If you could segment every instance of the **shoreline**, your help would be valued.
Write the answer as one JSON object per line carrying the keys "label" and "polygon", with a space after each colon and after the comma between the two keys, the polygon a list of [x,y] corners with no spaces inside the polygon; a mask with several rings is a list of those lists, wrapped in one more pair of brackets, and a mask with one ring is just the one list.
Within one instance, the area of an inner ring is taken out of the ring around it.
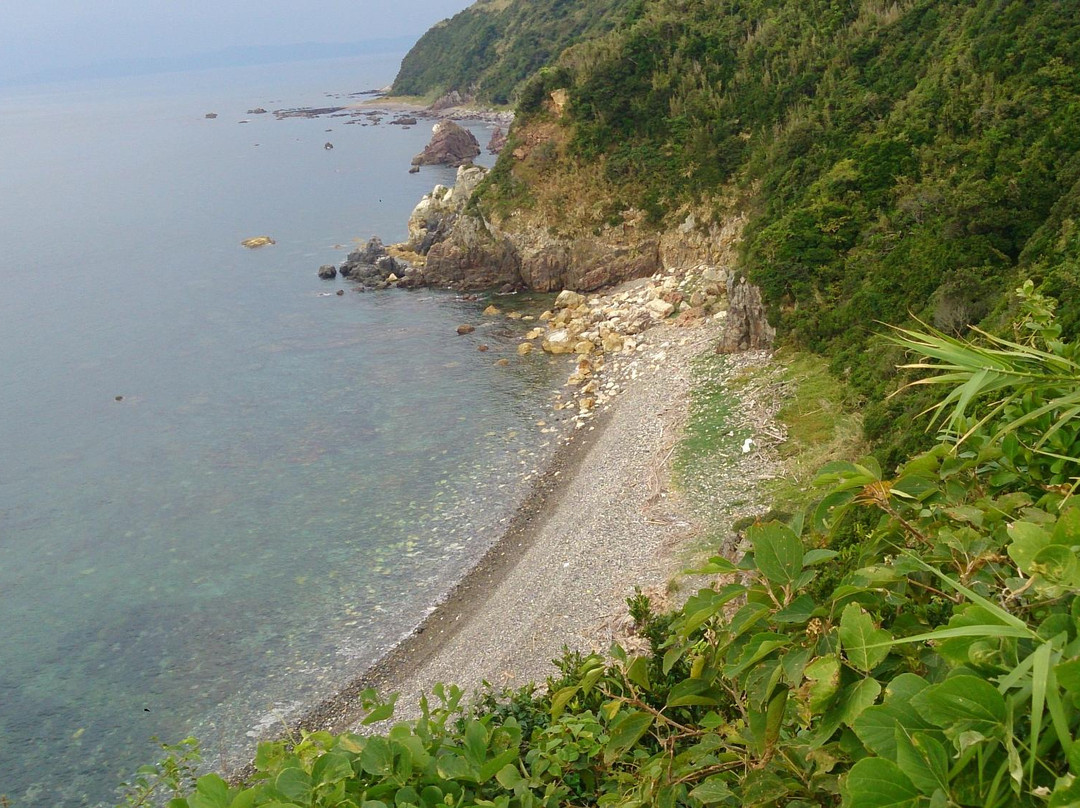
{"label": "shoreline", "polygon": [[[328,731],[338,733],[349,730],[363,718],[358,696],[364,689],[375,688],[384,696],[396,691],[394,683],[404,680],[406,672],[431,659],[458,633],[488,600],[480,589],[503,577],[520,563],[521,555],[510,551],[531,547],[539,535],[538,527],[549,517],[553,500],[570,484],[610,419],[610,412],[606,411],[593,419],[588,428],[571,431],[535,474],[523,499],[514,509],[508,525],[481,557],[433,606],[419,623],[358,675],[288,724],[286,730],[258,741],[279,739],[300,732]],[[252,760],[239,768],[230,768],[225,779],[234,784],[242,782],[256,772]],[[402,719],[396,713],[393,721]]]}
{"label": "shoreline", "polygon": [[[437,681],[458,685],[469,694],[487,680],[497,688],[544,682],[563,646],[582,651],[606,651],[612,640],[628,641],[625,600],[636,585],[662,594],[681,552],[698,532],[679,496],[669,491],[667,463],[689,404],[690,360],[715,345],[722,323],[713,321],[686,328],[661,323],[646,331],[635,354],[622,354],[605,372],[625,384],[623,391],[560,444],[534,479],[503,533],[468,572],[442,598],[417,626],[353,680],[291,722],[280,738],[296,732],[325,730],[337,733],[356,729],[364,715],[358,696],[365,689],[374,688],[384,697],[395,691],[401,695],[390,723],[417,717],[418,699]],[[596,488],[604,496],[584,519],[578,507]],[[251,763],[229,773],[231,782],[241,782],[255,772]],[[605,485],[597,485],[596,474],[606,468]]]}

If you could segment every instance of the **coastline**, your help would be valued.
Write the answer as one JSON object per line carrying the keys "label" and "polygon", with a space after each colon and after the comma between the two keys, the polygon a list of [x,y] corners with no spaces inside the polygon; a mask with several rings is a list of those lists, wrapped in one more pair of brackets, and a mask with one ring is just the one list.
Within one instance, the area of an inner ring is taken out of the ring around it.
{"label": "coastline", "polygon": [[[542,682],[556,670],[552,662],[564,649],[606,652],[613,641],[634,644],[624,602],[637,586],[664,601],[671,576],[685,566],[686,551],[702,533],[679,494],[669,489],[667,465],[689,407],[692,359],[715,345],[724,324],[716,317],[688,328],[661,322],[643,333],[637,350],[609,363],[604,375],[623,384],[623,390],[560,445],[533,483],[501,537],[413,630],[359,676],[289,725],[289,732],[356,730],[363,715],[358,694],[373,687],[383,696],[400,693],[393,722],[418,716],[418,699],[437,682],[459,685],[468,695],[487,681],[498,689]],[[250,764],[229,774],[238,783],[254,772]]]}

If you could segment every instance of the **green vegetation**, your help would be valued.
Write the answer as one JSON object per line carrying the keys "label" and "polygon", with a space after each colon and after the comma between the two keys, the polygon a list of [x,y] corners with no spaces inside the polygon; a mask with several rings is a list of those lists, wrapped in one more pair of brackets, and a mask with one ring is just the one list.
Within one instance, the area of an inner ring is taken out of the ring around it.
{"label": "green vegetation", "polygon": [[[602,25],[542,48],[541,71],[514,73],[522,143],[537,125],[562,129],[544,165],[535,165],[540,148],[532,142],[523,160],[505,152],[480,197],[487,212],[501,216],[548,184],[567,198],[542,204],[539,219],[558,228],[620,224],[622,212],[643,211],[652,227],[670,227],[692,209],[727,216],[734,197],[749,215],[740,269],[762,288],[784,342],[822,354],[865,402],[865,428],[879,458],[889,468],[928,443],[908,429],[915,404],[885,397],[898,386],[897,353],[880,337],[881,323],[901,324],[913,315],[949,333],[963,334],[972,324],[1002,322],[1004,294],[1026,276],[1061,301],[1060,323],[1069,337],[1080,332],[1080,60],[1080,6],[1053,0],[644,0],[604,6]],[[520,27],[492,28],[492,52],[522,55],[534,37],[546,41],[547,23],[526,16],[521,5],[509,1],[499,14],[516,14]],[[432,31],[447,42],[417,50],[409,71],[431,70],[425,85],[463,86],[438,59],[467,42],[446,27]],[[568,107],[556,117],[547,101],[555,88],[567,91]],[[592,222],[554,221],[572,208],[592,211]],[[532,4],[546,19],[553,11],[545,4]],[[492,15],[483,5],[466,14]]]}
{"label": "green vegetation", "polygon": [[628,19],[641,4],[639,0],[483,0],[430,29],[406,55],[391,90],[392,94],[435,97],[454,90],[483,103],[505,105],[516,101],[518,87],[537,71],[550,63],[571,43],[597,36],[612,29],[617,21]]}
{"label": "green vegetation", "polygon": [[[458,689],[439,687],[417,721],[399,723],[385,735],[313,733],[297,741],[262,744],[251,785],[232,788],[212,773],[184,785],[175,759],[164,766],[162,783],[177,790],[170,808],[464,806],[523,808],[566,806],[842,806],[846,808],[932,808],[954,806],[1071,806],[1080,803],[1080,576],[1080,507],[1072,497],[1080,470],[1080,341],[1063,341],[1052,303],[1029,284],[1021,289],[1012,338],[984,336],[975,344],[932,330],[896,332],[895,344],[924,358],[915,364],[930,389],[942,389],[934,415],[943,428],[937,444],[886,476],[874,460],[830,463],[817,476],[818,501],[788,522],[755,523],[747,531],[747,553],[736,563],[717,556],[702,571],[719,578],[671,615],[655,615],[641,594],[628,601],[632,615],[652,650],[638,657],[613,649],[613,660],[568,654],[546,692],[489,693],[467,708]],[[364,694],[369,723],[389,718],[394,705]],[[135,805],[156,783],[148,771],[128,802]]]}

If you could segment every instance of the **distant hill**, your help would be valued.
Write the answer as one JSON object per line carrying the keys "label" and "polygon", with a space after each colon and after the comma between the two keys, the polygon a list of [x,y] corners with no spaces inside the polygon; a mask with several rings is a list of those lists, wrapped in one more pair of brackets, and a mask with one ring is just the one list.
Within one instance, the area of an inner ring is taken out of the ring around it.
{"label": "distant hill", "polygon": [[551,63],[569,45],[604,34],[634,16],[643,6],[642,0],[482,0],[429,30],[406,55],[392,89],[395,95],[439,95],[455,90],[485,103],[503,105],[514,102],[517,87],[537,70]]}

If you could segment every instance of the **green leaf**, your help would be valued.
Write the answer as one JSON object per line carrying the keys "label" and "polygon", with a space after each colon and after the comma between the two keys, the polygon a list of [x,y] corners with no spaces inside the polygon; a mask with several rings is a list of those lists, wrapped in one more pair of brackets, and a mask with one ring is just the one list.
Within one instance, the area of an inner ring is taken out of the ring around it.
{"label": "green leaf", "polygon": [[519,750],[515,747],[506,750],[487,761],[479,767],[477,780],[480,784],[485,783],[493,777],[507,765],[518,759],[519,755]]}
{"label": "green leaf", "polygon": [[631,711],[620,715],[611,726],[609,738],[604,751],[604,759],[607,766],[619,758],[642,738],[652,725],[654,718],[652,714],[641,711]]}
{"label": "green leaf", "polygon": [[1051,544],[1051,535],[1041,527],[1030,522],[1018,521],[1008,525],[1007,529],[1011,542],[1007,549],[1008,554],[1020,570],[1029,575],[1031,564],[1037,554]]}
{"label": "green leaf", "polygon": [[473,766],[478,767],[482,765],[487,756],[488,746],[488,734],[486,728],[479,721],[474,720],[467,722],[463,735],[463,748],[465,759]]}
{"label": "green leaf", "polygon": [[553,719],[557,719],[563,712],[568,704],[577,694],[579,689],[578,685],[573,685],[562,688],[552,696],[551,707],[551,715]]}
{"label": "green leaf", "polygon": [[773,619],[776,623],[791,624],[799,624],[807,622],[813,615],[816,605],[812,597],[804,594],[796,598],[783,609],[773,615]]}
{"label": "green leaf", "polygon": [[702,678],[684,680],[673,686],[669,692],[667,703],[667,707],[698,706],[714,706],[719,703],[720,691],[713,687],[710,680]]}
{"label": "green leaf", "polygon": [[229,804],[228,786],[222,778],[216,774],[211,773],[198,778],[195,793],[190,796],[188,800],[189,808],[228,808]]}
{"label": "green leaf", "polygon": [[651,689],[648,672],[649,664],[649,659],[644,656],[637,656],[627,668],[626,673],[628,679],[635,684],[646,691]]}
{"label": "green leaf", "polygon": [[844,610],[840,621],[839,638],[850,663],[860,670],[868,672],[882,662],[889,653],[892,636],[888,631],[876,628],[870,616],[857,604],[851,603]]}
{"label": "green leaf", "polygon": [[911,708],[910,699],[929,685],[925,680],[914,674],[906,673],[896,678],[889,684],[882,704],[869,707],[858,716],[853,723],[853,728],[857,736],[868,749],[881,757],[896,761],[897,755],[896,734],[898,727],[908,734],[934,727]]}
{"label": "green leaf", "polygon": [[395,705],[393,701],[381,703],[377,705],[366,715],[362,722],[363,725],[369,725],[378,722],[388,720],[394,715]]}
{"label": "green leaf", "polygon": [[369,774],[381,777],[386,777],[393,774],[394,755],[390,742],[381,736],[373,736],[368,739],[360,756],[360,764],[363,771]]}
{"label": "green leaf", "polygon": [[713,775],[705,780],[691,791],[689,796],[707,805],[721,802],[734,795],[723,779],[718,775]]}
{"label": "green leaf", "polygon": [[497,781],[504,789],[512,790],[516,785],[524,780],[520,772],[517,767],[511,764],[506,764],[495,776]]}
{"label": "green leaf", "polygon": [[743,806],[751,806],[776,803],[788,795],[793,790],[787,783],[774,773],[766,769],[754,769],[747,774],[742,784],[741,794]]}
{"label": "green leaf", "polygon": [[803,567],[810,567],[831,560],[840,554],[837,551],[825,549],[813,549],[806,552],[803,557],[802,562]]}
{"label": "green leaf", "polygon": [[919,803],[920,793],[912,781],[896,763],[879,758],[866,758],[859,761],[851,768],[846,781],[847,791],[850,799],[845,803],[845,808],[913,808]]}
{"label": "green leaf", "polygon": [[764,525],[755,525],[747,529],[747,537],[753,545],[755,562],[759,571],[772,583],[782,585],[790,584],[796,579],[802,570],[803,548],[801,540],[789,527],[778,522],[771,522]]}
{"label": "green leaf", "polygon": [[348,756],[340,752],[330,751],[319,757],[312,767],[311,776],[315,785],[329,785],[351,777],[354,773]]}
{"label": "green leaf", "polygon": [[280,772],[274,782],[275,789],[287,798],[296,802],[306,802],[310,800],[311,790],[311,777],[301,769],[296,767],[287,767]]}
{"label": "green leaf", "polygon": [[812,683],[807,689],[809,706],[812,712],[816,714],[823,710],[837,692],[840,678],[840,661],[834,656],[829,656],[816,659],[805,667],[804,674]]}
{"label": "green leaf", "polygon": [[947,788],[949,763],[947,754],[943,745],[928,734],[922,733],[913,736],[898,725],[895,730],[896,762],[922,793],[930,794],[939,788]]}
{"label": "green leaf", "polygon": [[985,680],[972,675],[958,675],[923,690],[911,699],[911,704],[924,719],[944,729],[948,736],[955,739],[965,732],[976,732],[987,738],[1000,736],[1004,730],[1007,712],[1004,699],[994,686]]}

